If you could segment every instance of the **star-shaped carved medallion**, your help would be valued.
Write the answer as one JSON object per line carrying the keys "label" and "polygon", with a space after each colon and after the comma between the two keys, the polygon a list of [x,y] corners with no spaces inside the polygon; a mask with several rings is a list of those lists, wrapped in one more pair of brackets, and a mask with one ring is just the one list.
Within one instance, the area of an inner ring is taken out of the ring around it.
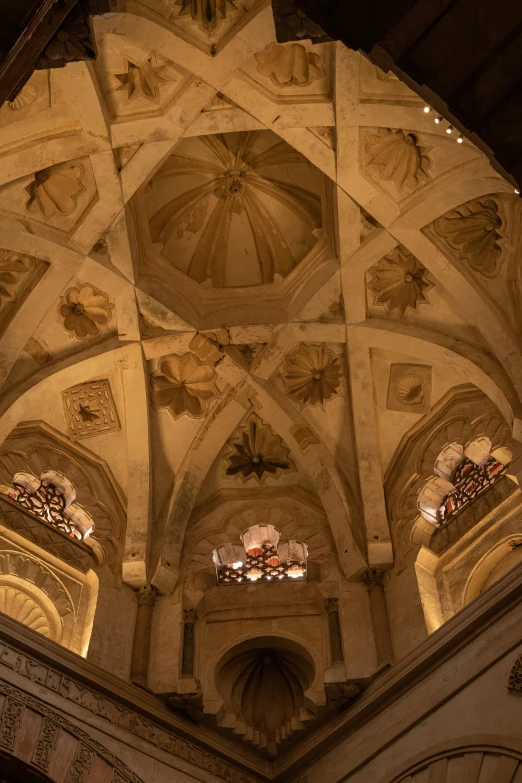
{"label": "star-shaped carved medallion", "polygon": [[142,97],[159,105],[160,101],[160,87],[173,81],[173,77],[168,75],[169,66],[166,62],[159,63],[154,54],[150,54],[139,63],[126,55],[127,65],[126,72],[113,74],[120,84],[113,92],[125,91],[128,103]]}

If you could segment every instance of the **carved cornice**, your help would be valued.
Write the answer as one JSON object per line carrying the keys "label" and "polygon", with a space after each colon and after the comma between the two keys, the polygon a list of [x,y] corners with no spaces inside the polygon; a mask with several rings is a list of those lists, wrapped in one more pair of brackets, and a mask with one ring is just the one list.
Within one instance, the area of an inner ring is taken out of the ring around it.
{"label": "carved cornice", "polygon": [[[51,643],[49,647],[39,633],[35,640],[34,633],[3,615],[0,620],[0,668],[4,666],[52,694],[57,694],[67,701],[80,706],[96,716],[174,756],[187,761],[229,783],[259,783],[259,778],[241,771],[229,762],[185,738],[191,732],[187,722],[176,718],[157,698],[129,685],[89,664],[58,645]],[[251,755],[237,749],[233,744],[216,739],[221,752],[230,758]],[[97,674],[102,681],[86,683],[85,669]],[[59,665],[65,661],[70,662],[72,668],[77,669],[82,681],[71,676],[71,667]],[[0,693],[6,693],[11,686],[0,679]],[[119,702],[105,696],[106,691],[122,698]],[[165,729],[165,724],[179,729],[179,735]],[[19,643],[12,644],[6,640],[14,635],[19,638]],[[54,667],[47,664],[48,658],[57,660]],[[210,733],[200,728],[198,734],[206,733],[208,740]],[[259,761],[252,758],[252,766],[259,766]],[[40,712],[45,715],[46,707],[43,703]],[[37,648],[45,663],[38,659]],[[137,777],[134,783],[141,783]]]}

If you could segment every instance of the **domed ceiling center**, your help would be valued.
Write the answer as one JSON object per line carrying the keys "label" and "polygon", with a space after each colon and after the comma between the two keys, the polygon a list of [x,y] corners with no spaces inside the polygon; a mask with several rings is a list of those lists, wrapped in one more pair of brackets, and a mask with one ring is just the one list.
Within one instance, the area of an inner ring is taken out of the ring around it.
{"label": "domed ceiling center", "polygon": [[223,134],[184,139],[151,180],[146,196],[150,235],[157,251],[179,270],[201,284],[218,288],[254,286],[276,282],[288,276],[313,248],[317,240],[315,232],[322,225],[321,202],[321,174],[299,153],[269,131]]}

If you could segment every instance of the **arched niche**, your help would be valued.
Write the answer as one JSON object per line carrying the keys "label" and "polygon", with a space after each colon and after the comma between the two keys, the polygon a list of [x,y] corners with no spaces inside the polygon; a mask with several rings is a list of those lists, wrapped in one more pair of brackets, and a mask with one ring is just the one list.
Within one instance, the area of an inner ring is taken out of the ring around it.
{"label": "arched niche", "polygon": [[465,779],[467,783],[481,783],[486,780],[502,783],[517,780],[522,768],[522,743],[511,737],[488,735],[478,735],[461,738],[443,743],[413,757],[399,768],[386,774],[378,783],[424,783],[435,779],[439,783],[452,783],[452,781]]}
{"label": "arched niche", "polygon": [[522,535],[512,535],[495,546],[485,554],[477,564],[470,575],[464,593],[463,604],[468,604],[483,592],[501,579],[514,568],[522,564]]}

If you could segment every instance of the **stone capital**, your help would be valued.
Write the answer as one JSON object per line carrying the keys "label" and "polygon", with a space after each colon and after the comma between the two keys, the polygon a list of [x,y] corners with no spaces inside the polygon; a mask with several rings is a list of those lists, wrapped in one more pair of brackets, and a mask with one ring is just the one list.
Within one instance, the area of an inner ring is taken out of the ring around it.
{"label": "stone capital", "polygon": [[379,570],[369,570],[364,573],[362,580],[369,592],[371,592],[376,589],[384,590],[383,572]]}
{"label": "stone capital", "polygon": [[196,609],[193,608],[189,609],[183,609],[183,618],[184,624],[190,624],[194,625],[198,618]]}
{"label": "stone capital", "polygon": [[324,603],[325,611],[329,614],[339,611],[338,598],[326,598]]}
{"label": "stone capital", "polygon": [[157,593],[156,588],[150,585],[145,586],[140,588],[137,592],[138,606],[153,606],[157,597]]}

